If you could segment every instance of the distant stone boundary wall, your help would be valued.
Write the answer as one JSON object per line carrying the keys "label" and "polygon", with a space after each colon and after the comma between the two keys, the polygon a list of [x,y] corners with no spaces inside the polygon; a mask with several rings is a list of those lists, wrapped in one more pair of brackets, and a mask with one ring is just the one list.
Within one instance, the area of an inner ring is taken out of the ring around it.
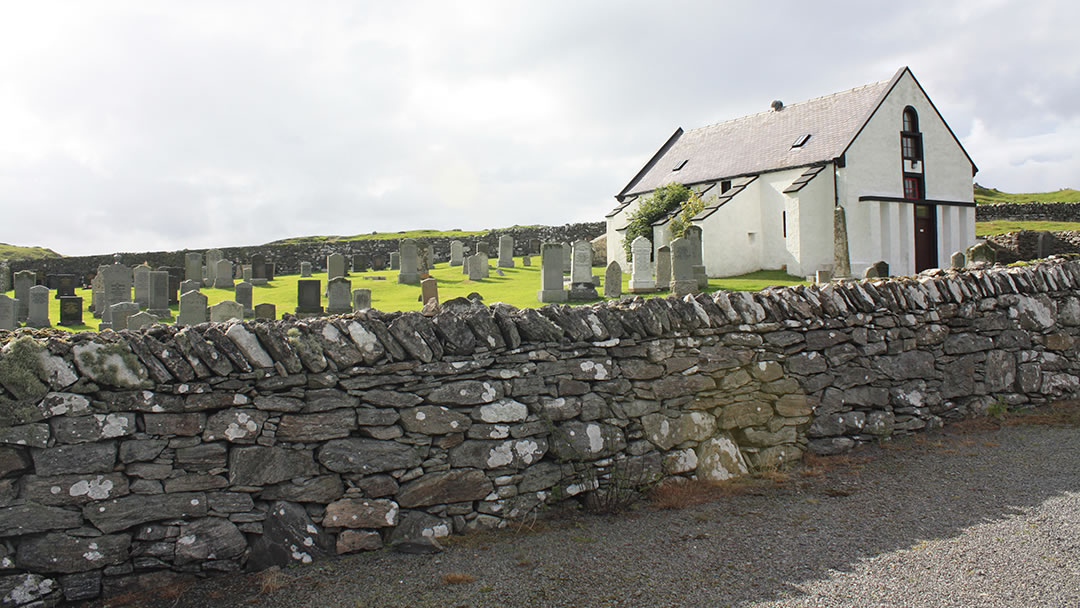
{"label": "distant stone boundary wall", "polygon": [[438,550],[436,539],[454,532],[500,527],[557,500],[602,496],[615,477],[621,487],[673,476],[721,479],[797,461],[806,450],[825,455],[987,411],[991,405],[1030,406],[1080,393],[1077,338],[1080,334],[1080,262],[1055,259],[1028,266],[954,272],[931,271],[919,277],[692,296],[613,301],[591,306],[524,309],[452,299],[437,314],[368,312],[330,318],[155,327],[142,332],[64,334],[53,330],[0,332],[0,564],[0,597],[9,605],[84,599],[174,580],[175,576],[253,569],[390,546],[409,551]]}
{"label": "distant stone boundary wall", "polygon": [[[262,253],[267,261],[276,263],[276,274],[298,274],[301,261],[311,261],[314,269],[325,270],[326,257],[334,252],[345,255],[382,253],[388,256],[390,252],[398,251],[399,239],[373,240],[327,241],[298,244],[278,244],[220,248],[227,260],[249,263],[253,254]],[[449,259],[450,243],[454,240],[462,240],[470,252],[476,241],[486,241],[493,252],[498,250],[499,236],[508,235],[515,237],[515,255],[524,255],[531,239],[572,243],[577,240],[591,240],[605,233],[606,226],[602,221],[558,226],[523,227],[494,230],[478,236],[460,239],[444,237],[419,237],[416,242],[433,244],[436,259],[442,261]],[[99,266],[114,263],[113,254],[108,255],[86,256],[9,261],[10,271],[33,270],[45,274],[75,274],[84,278],[96,272]],[[155,268],[166,266],[184,267],[184,255],[191,250],[164,252],[121,253],[121,263],[132,266],[145,262]],[[195,250],[202,253],[206,250]]]}
{"label": "distant stone boundary wall", "polygon": [[997,261],[1005,264],[1025,260],[1042,259],[1051,255],[1074,254],[1080,253],[1080,232],[1074,231],[1034,231],[1024,230],[1016,232],[990,236],[986,240],[993,246],[997,253]]}
{"label": "distant stone boundary wall", "polygon": [[978,204],[976,208],[976,221],[1012,220],[1017,221],[1047,221],[1080,222],[1080,203],[1034,203],[1012,203]]}

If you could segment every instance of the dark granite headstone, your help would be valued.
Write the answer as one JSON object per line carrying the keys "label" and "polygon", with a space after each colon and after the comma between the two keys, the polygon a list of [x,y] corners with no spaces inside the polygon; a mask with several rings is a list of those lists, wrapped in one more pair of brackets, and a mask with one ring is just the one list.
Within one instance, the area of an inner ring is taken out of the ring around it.
{"label": "dark granite headstone", "polygon": [[50,279],[55,279],[55,286],[50,286],[50,289],[56,289],[55,299],[59,299],[63,297],[68,297],[75,296],[75,290],[78,286],[77,276],[73,274],[61,274],[57,275],[50,275]]}
{"label": "dark granite headstone", "polygon": [[297,282],[298,293],[297,300],[297,306],[295,310],[296,314],[319,314],[323,313],[323,308],[321,305],[321,295],[322,297],[321,282],[319,279],[302,279]]}
{"label": "dark granite headstone", "polygon": [[268,279],[265,255],[257,253],[251,256],[252,279]]}
{"label": "dark granite headstone", "polygon": [[265,266],[267,274],[267,280],[272,282],[275,278],[276,266],[275,262],[266,262]]}
{"label": "dark granite headstone", "polygon": [[371,266],[372,270],[377,271],[381,271],[386,269],[388,262],[386,254],[380,253],[376,253],[371,256]]}
{"label": "dark granite headstone", "polygon": [[369,267],[369,256],[365,254],[354,254],[352,257],[352,272],[366,272]]}
{"label": "dark granite headstone", "polygon": [[158,270],[165,271],[169,274],[168,289],[168,297],[169,305],[178,305],[179,301],[178,299],[180,284],[185,278],[185,269],[181,267],[160,267]]}
{"label": "dark granite headstone", "polygon": [[60,302],[59,325],[71,326],[83,324],[82,314],[83,312],[83,298],[76,296],[64,296],[59,298]]}
{"label": "dark granite headstone", "polygon": [[529,240],[529,251],[525,253],[527,253],[530,255],[536,255],[540,254],[541,240],[535,238]]}

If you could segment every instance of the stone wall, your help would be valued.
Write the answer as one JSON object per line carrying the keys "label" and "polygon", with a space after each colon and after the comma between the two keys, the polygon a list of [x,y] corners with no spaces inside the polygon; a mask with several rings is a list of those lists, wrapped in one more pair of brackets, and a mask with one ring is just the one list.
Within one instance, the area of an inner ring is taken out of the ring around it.
{"label": "stone wall", "polygon": [[1012,203],[980,204],[976,206],[976,221],[1010,220],[1015,221],[1045,221],[1080,222],[1080,203],[1033,203]]}
{"label": "stone wall", "polygon": [[141,333],[0,332],[0,564],[0,593],[18,595],[18,603],[116,593],[159,577],[254,569],[391,545],[409,551],[436,550],[437,538],[455,532],[502,526],[553,501],[601,495],[613,477],[636,482],[676,475],[719,479],[797,461],[806,450],[825,455],[985,411],[994,402],[1024,407],[1077,394],[1080,262],[1055,259],[1035,265],[951,273],[931,271],[917,279],[854,282],[675,298],[630,299],[591,306],[525,309],[450,300],[437,315],[369,312],[339,317],[153,328]]}
{"label": "stone wall", "polygon": [[997,260],[1002,263],[1012,263],[1018,261],[1040,259],[1053,255],[1072,254],[1080,253],[1080,232],[1074,231],[1036,231],[1024,230],[1016,232],[990,236],[986,240],[997,251]]}
{"label": "stone wall", "polygon": [[[263,254],[268,262],[274,262],[276,274],[298,274],[301,261],[311,261],[315,270],[325,270],[325,258],[332,253],[341,253],[347,256],[355,254],[386,254],[399,249],[399,239],[335,241],[316,241],[299,244],[272,244],[252,246],[220,248],[226,259],[246,263],[257,253]],[[499,236],[508,235],[515,237],[515,255],[525,255],[530,239],[571,243],[577,240],[590,240],[604,233],[606,226],[603,222],[594,222],[553,226],[516,227],[489,231],[482,235],[461,239],[469,252],[477,241],[487,241],[492,252],[498,252]],[[75,274],[84,278],[96,273],[99,266],[114,263],[113,254],[108,255],[84,256],[10,261],[10,271],[35,270],[45,275],[56,274]],[[165,266],[184,267],[184,255],[192,250],[164,252],[120,253],[121,263],[132,266],[145,262],[155,268]],[[445,261],[449,259],[450,244],[455,238],[439,237],[429,238],[424,237],[416,239],[419,243],[433,243],[436,260]]]}

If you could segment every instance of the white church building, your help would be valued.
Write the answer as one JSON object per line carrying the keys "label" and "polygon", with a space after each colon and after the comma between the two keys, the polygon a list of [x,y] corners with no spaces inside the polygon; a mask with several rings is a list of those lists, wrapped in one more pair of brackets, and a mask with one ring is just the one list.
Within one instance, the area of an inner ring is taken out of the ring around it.
{"label": "white church building", "polygon": [[[808,276],[846,261],[856,277],[879,259],[888,262],[892,275],[909,275],[931,267],[948,267],[952,254],[975,244],[975,207],[972,184],[976,166],[910,70],[904,66],[891,79],[791,105],[774,102],[769,111],[687,131],[677,130],[617,196],[619,204],[607,217],[607,256],[628,269],[622,238],[636,203],[657,188],[677,181],[699,193],[706,206],[692,221],[702,229],[703,262],[709,277],[732,276],[763,269],[782,269],[795,276]],[[653,224],[654,250],[670,242],[669,216]],[[837,237],[846,222],[847,261],[834,256]]]}

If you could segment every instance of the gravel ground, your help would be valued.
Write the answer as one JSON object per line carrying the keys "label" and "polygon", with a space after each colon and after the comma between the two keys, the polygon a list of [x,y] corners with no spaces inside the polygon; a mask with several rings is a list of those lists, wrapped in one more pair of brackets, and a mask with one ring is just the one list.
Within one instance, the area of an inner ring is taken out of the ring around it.
{"label": "gravel ground", "polygon": [[[527,529],[451,539],[449,551],[433,556],[401,555],[384,550],[282,571],[278,576],[244,575],[200,581],[179,593],[137,600],[143,606],[286,607],[367,607],[626,606],[639,607],[948,606],[981,607],[1019,606],[1080,607],[1080,429],[1020,426],[964,432],[955,427],[855,452],[846,465],[816,478],[794,474],[786,483],[751,485],[746,493],[678,510],[642,509],[618,516],[591,516],[567,511]],[[442,578],[455,572],[476,578],[471,582],[447,585]],[[260,585],[268,580],[278,589],[270,591]]]}

